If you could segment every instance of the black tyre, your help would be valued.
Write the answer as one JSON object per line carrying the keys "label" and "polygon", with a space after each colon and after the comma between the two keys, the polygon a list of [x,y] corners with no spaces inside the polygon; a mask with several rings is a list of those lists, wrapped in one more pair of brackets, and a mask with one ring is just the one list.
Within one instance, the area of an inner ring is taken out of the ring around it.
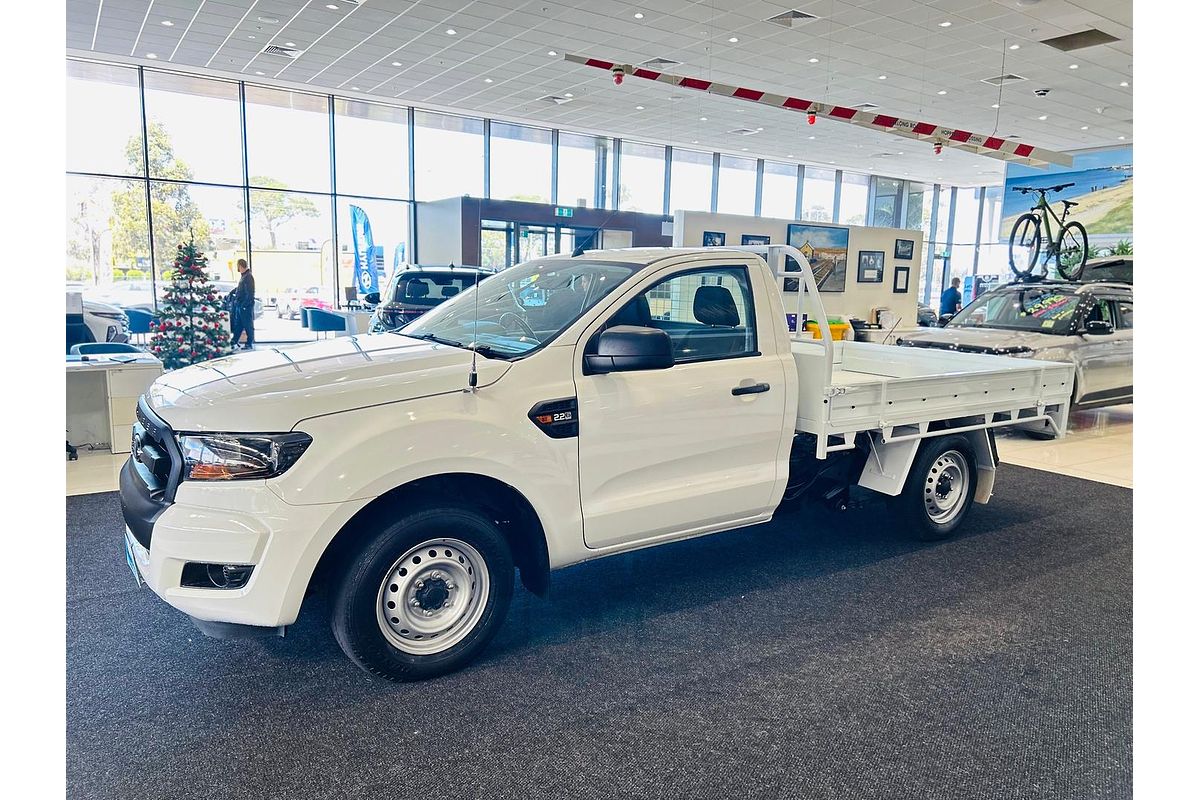
{"label": "black tyre", "polygon": [[951,435],[926,440],[919,449],[902,493],[891,499],[891,512],[922,541],[933,541],[949,538],[961,524],[974,504],[974,496],[977,483],[977,466],[975,450],[965,436]]}
{"label": "black tyre", "polygon": [[1082,275],[1087,262],[1088,254],[1088,240],[1086,230],[1080,222],[1072,221],[1064,226],[1060,232],[1056,252],[1056,268],[1060,276],[1067,280],[1078,280]]}
{"label": "black tyre", "polygon": [[378,531],[358,553],[348,558],[333,596],[331,624],[335,638],[348,657],[371,674],[394,681],[414,681],[440,676],[465,666],[483,650],[502,624],[512,597],[514,569],[511,553],[503,535],[489,518],[467,508],[443,507],[414,511]]}
{"label": "black tyre", "polygon": [[1025,213],[1018,218],[1010,233],[1009,252],[1010,267],[1015,276],[1022,278],[1029,277],[1037,265],[1043,239],[1040,229],[1041,219],[1033,213]]}

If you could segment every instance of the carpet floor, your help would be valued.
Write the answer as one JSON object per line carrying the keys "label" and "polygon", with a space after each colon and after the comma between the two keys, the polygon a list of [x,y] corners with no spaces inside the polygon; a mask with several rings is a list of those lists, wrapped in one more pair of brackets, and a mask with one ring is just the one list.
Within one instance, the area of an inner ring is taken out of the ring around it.
{"label": "carpet floor", "polygon": [[402,686],[372,679],[343,657],[328,629],[324,599],[311,598],[285,639],[218,641],[203,637],[184,616],[134,584],[124,561],[119,501],[114,493],[67,499],[67,789],[70,798],[636,798],[1123,798],[1131,795],[1132,492],[1107,485],[1005,465],[1000,469],[994,502],[974,509],[958,538],[922,545],[893,533],[872,500],[837,516],[822,509],[785,509],[769,524],[582,564],[554,574],[547,600],[519,588],[501,632],[474,666],[439,680]]}

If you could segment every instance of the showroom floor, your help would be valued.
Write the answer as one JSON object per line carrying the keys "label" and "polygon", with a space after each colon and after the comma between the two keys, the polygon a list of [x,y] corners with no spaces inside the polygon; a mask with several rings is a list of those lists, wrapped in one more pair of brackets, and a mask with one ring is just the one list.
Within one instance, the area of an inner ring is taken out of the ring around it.
{"label": "showroom floor", "polygon": [[[1002,462],[1132,488],[1133,404],[1077,413],[1071,415],[1068,435],[1062,440],[1048,441],[1034,440],[1020,433],[999,434],[997,444]],[[75,495],[112,491],[118,489],[118,473],[128,454],[115,455],[104,451],[91,452],[82,450],[78,462],[67,462],[67,495]]]}
{"label": "showroom floor", "polygon": [[998,473],[997,502],[975,507],[958,537],[944,543],[918,544],[886,530],[873,499],[844,513],[788,508],[764,525],[604,559],[556,572],[548,599],[538,599],[519,587],[500,635],[473,667],[438,680],[402,686],[371,679],[342,656],[329,631],[323,597],[312,597],[284,639],[217,641],[203,638],[182,615],[133,583],[122,554],[119,501],[112,492],[67,499],[67,796],[84,798],[171,797],[414,797],[1079,798],[1127,797],[1131,790],[1131,490],[1012,466]]}

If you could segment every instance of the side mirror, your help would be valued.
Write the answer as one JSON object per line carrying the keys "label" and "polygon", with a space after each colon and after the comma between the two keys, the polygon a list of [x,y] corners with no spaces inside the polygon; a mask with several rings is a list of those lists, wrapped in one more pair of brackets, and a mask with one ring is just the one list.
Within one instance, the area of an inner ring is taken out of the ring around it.
{"label": "side mirror", "polygon": [[1113,326],[1110,322],[1102,320],[1090,320],[1086,322],[1084,333],[1092,335],[1108,335],[1114,332]]}
{"label": "side mirror", "polygon": [[380,300],[380,292],[370,292],[364,296],[364,302],[371,305],[375,305],[379,304]]}
{"label": "side mirror", "polygon": [[951,313],[947,314],[944,314],[939,317],[937,323],[937,327],[945,327],[947,324],[955,315]]}
{"label": "side mirror", "polygon": [[659,329],[636,326],[616,326],[603,332],[599,337],[596,354],[585,355],[585,373],[590,374],[605,374],[613,372],[665,369],[674,366],[673,346],[669,334]]}

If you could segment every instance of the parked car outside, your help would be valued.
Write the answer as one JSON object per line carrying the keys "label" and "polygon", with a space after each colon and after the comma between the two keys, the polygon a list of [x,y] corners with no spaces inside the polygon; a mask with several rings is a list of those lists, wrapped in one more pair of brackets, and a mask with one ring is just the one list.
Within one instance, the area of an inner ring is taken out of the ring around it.
{"label": "parked car outside", "polygon": [[322,286],[310,286],[309,287],[288,289],[277,299],[276,310],[278,318],[295,319],[299,318],[301,308],[319,308],[325,310],[332,310],[333,304],[328,300],[322,297]]}
{"label": "parked car outside", "polygon": [[986,293],[956,314],[944,328],[920,331],[901,337],[896,344],[912,347],[935,348],[1073,363],[1077,372],[1071,409],[1091,408],[1132,402],[1133,395],[1133,294],[1131,285],[1111,282],[1040,282],[1007,284]]}
{"label": "parked car outside", "polygon": [[[223,300],[237,286],[237,282],[231,281],[214,281],[213,284],[216,289],[219,299]],[[256,295],[254,299],[254,319],[260,319],[263,313],[264,304],[262,299]]]}
{"label": "parked car outside", "polygon": [[491,269],[469,266],[432,266],[424,267],[413,266],[395,271],[387,281],[371,320],[369,329],[372,333],[396,330],[445,301],[472,287],[478,281],[492,273]]}
{"label": "parked car outside", "polygon": [[930,306],[919,302],[917,310],[917,324],[922,327],[933,327],[938,325],[938,316],[935,310]]}

